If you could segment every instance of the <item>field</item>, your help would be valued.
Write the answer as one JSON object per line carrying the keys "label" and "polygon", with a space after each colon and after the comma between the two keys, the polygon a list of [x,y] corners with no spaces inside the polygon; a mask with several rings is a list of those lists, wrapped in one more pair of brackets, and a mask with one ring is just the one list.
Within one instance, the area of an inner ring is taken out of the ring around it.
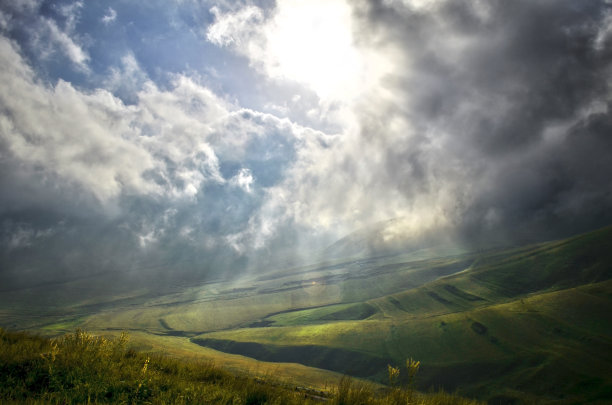
{"label": "field", "polygon": [[48,286],[0,295],[0,325],[6,328],[36,331],[51,336],[72,332],[78,327],[99,335],[116,336],[127,330],[136,349],[181,358],[210,360],[232,372],[263,376],[277,375],[284,383],[324,390],[337,386],[343,373],[377,383],[388,383],[388,365],[400,367],[399,382],[407,385],[406,359],[413,358],[422,362],[415,382],[418,389],[440,388],[494,403],[603,403],[612,401],[612,227],[567,239],[527,246],[473,253],[451,247],[374,257],[336,259],[301,268],[255,274],[236,280],[222,280],[194,285],[177,285],[160,295],[143,288],[114,294],[85,290],[86,281],[63,285],[50,292]]}
{"label": "field", "polygon": [[[402,386],[396,383],[397,370],[390,368],[390,380],[394,386],[384,388],[377,385],[344,377],[327,392],[288,383],[270,374],[262,377],[241,373],[231,373],[208,360],[196,359],[174,359],[166,355],[152,354],[128,348],[129,336],[126,332],[114,339],[95,336],[79,330],[58,338],[51,339],[22,332],[9,332],[0,330],[0,402],[39,404],[126,403],[135,404],[233,404],[237,405],[276,404],[305,404],[325,402],[335,405],[354,404],[396,405],[410,403],[425,405],[478,405],[478,402],[442,392],[423,394],[414,391],[412,385]],[[418,370],[418,363],[408,363],[414,370]]]}

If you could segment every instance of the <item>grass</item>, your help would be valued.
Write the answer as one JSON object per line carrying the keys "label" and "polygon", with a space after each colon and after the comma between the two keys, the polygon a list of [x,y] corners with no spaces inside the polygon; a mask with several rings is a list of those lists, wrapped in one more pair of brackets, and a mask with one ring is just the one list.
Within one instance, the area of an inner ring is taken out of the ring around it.
{"label": "grass", "polygon": [[[239,329],[205,334],[193,340],[233,353],[239,353],[274,362],[276,352],[285,353],[286,357],[312,366],[327,368],[334,367],[333,357],[343,358],[343,352],[350,351],[351,364],[363,364],[362,370],[353,370],[354,375],[368,376],[379,381],[385,381],[384,369],[370,375],[372,364],[401,364],[402,360],[409,357],[419,358],[423,363],[419,385],[422,390],[432,385],[442,385],[448,389],[459,389],[460,393],[491,398],[502,392],[515,390],[511,396],[523,400],[557,400],[563,397],[579,400],[583,395],[592,400],[610,400],[612,365],[612,325],[608,322],[609,298],[612,293],[612,282],[608,281],[569,289],[545,293],[469,310],[419,318],[397,318],[361,321],[347,321],[284,327]],[[309,348],[315,345],[324,356],[313,356]],[[260,344],[249,351],[240,342]],[[348,363],[332,370],[343,372]],[[536,375],[541,383],[531,384]]]}
{"label": "grass", "polygon": [[[102,311],[92,313],[79,326],[89,330],[97,330],[108,327],[124,330],[145,330],[157,333],[164,333],[168,331],[158,320],[163,319],[165,324],[174,330],[196,333],[241,327],[271,315],[291,310],[336,305],[359,304],[370,299],[405,290],[435,279],[439,276],[463,269],[471,260],[452,258],[440,258],[398,263],[392,257],[377,259],[365,266],[353,261],[331,267],[323,266],[308,273],[283,274],[273,278],[250,279],[239,282],[216,283],[186,289],[182,292],[157,298],[140,305],[117,305]],[[354,313],[337,314],[344,319],[352,319],[365,313]],[[240,288],[245,286],[249,286],[247,292]],[[326,315],[321,312],[314,317]],[[279,325],[283,322],[279,316]]]}
{"label": "grass", "polygon": [[[307,387],[318,390],[328,390],[330,386],[335,386],[343,375],[331,371],[309,367],[296,363],[274,363],[258,361],[252,358],[222,352],[195,344],[186,337],[162,336],[144,332],[130,332],[131,344],[137,350],[160,354],[179,359],[188,359],[222,364],[224,369],[236,374],[247,374],[255,377],[264,378],[270,375],[275,375],[278,380],[286,384]],[[120,336],[121,331],[108,331],[116,337]]]}
{"label": "grass", "polygon": [[82,322],[84,318],[78,317],[77,318],[65,319],[50,324],[44,325],[41,329],[42,331],[54,333],[58,333],[74,330],[79,327]]}
{"label": "grass", "polygon": [[266,317],[265,320],[270,322],[269,326],[288,326],[314,324],[327,321],[350,320],[359,320],[366,319],[370,316],[376,313],[376,309],[367,303],[357,303],[353,304],[345,304],[331,305],[320,308],[309,309],[280,314]]}
{"label": "grass", "polygon": [[196,403],[219,404],[302,404],[326,402],[333,404],[375,404],[386,405],[413,404],[432,405],[445,404],[470,405],[478,402],[441,392],[427,395],[415,393],[411,387],[379,390],[375,385],[355,381],[345,376],[333,390],[326,392],[288,385],[269,375],[264,378],[233,374],[208,362],[179,360],[171,357],[140,352],[128,347],[128,334],[121,334],[119,338],[111,339],[92,335],[79,330],[74,333],[51,339],[21,332],[10,332],[0,329],[0,401],[47,404],[117,403],[134,404],[181,404]]}
{"label": "grass", "polygon": [[[360,358],[364,368],[355,373],[382,381],[386,378],[383,371],[370,375],[371,365],[386,361],[398,364],[407,357],[418,357],[423,363],[419,388],[435,385],[492,400],[591,402],[612,400],[612,328],[609,312],[612,306],[612,227],[600,230],[568,239],[508,250],[486,252],[476,257],[469,269],[404,291],[363,302],[292,311],[262,319],[277,327],[239,329],[205,333],[193,339],[235,353],[243,353],[264,360],[273,360],[278,352],[290,353],[302,363],[325,368],[334,367],[333,357],[342,357],[341,351],[351,351],[356,365]],[[312,345],[327,353],[321,360],[308,354]],[[258,343],[258,350],[245,352],[246,343]],[[364,304],[369,308],[367,320],[359,316]],[[348,316],[333,318],[338,313]],[[305,359],[299,360],[300,351]]]}
{"label": "grass", "polygon": [[[401,256],[345,260],[241,281],[219,282],[184,288],[165,295],[128,294],[123,297],[111,297],[104,305],[88,300],[86,305],[54,306],[26,322],[15,305],[3,305],[0,324],[57,335],[80,326],[99,334],[119,336],[120,330],[130,330],[133,344],[146,351],[163,352],[177,358],[189,358],[204,362],[212,359],[234,374],[268,379],[273,373],[282,384],[330,391],[330,385],[339,390],[342,372],[386,383],[386,365],[401,366],[408,357],[418,358],[422,363],[416,385],[420,390],[433,386],[496,402],[603,402],[612,400],[612,325],[609,314],[612,302],[612,227],[571,238],[512,249],[503,249],[438,258]],[[351,380],[349,398],[361,398],[363,380]],[[400,368],[400,384],[405,384],[406,369]],[[3,297],[10,303],[14,294]],[[365,390],[373,395],[379,388]]]}

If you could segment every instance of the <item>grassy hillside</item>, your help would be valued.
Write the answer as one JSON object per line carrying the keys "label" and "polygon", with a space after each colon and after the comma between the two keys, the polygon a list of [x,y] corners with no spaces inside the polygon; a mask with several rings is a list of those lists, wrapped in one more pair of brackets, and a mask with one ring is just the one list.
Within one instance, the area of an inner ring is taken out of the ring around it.
{"label": "grassy hillside", "polygon": [[415,392],[409,387],[402,388],[398,385],[382,390],[374,385],[343,379],[331,390],[326,392],[288,385],[270,375],[265,378],[254,378],[250,376],[231,374],[209,362],[178,360],[167,357],[138,352],[128,347],[128,336],[124,333],[117,340],[98,337],[79,331],[53,340],[29,334],[8,332],[0,329],[0,401],[35,403],[98,403],[169,404],[203,403],[210,404],[302,404],[326,402],[333,404],[396,404],[417,403],[425,405],[451,404],[468,405],[478,403],[456,396],[442,393],[423,395]]}
{"label": "grassy hillside", "polygon": [[[175,294],[156,297],[143,303],[123,303],[94,312],[78,325],[90,330],[96,330],[101,327],[128,330],[145,330],[160,333],[185,333],[193,335],[204,332],[246,326],[270,314],[329,305],[359,302],[412,288],[442,276],[452,274],[469,266],[474,261],[472,257],[455,256],[406,262],[402,255],[361,260],[352,260],[330,264],[325,264],[303,271],[257,276],[236,281],[213,283],[187,288]],[[58,331],[68,331],[59,327]]]}
{"label": "grassy hillside", "polygon": [[[380,368],[384,363],[400,364],[404,358],[417,356],[424,362],[418,385],[423,388],[433,385],[459,390],[466,395],[494,396],[500,393],[523,399],[547,398],[551,400],[566,397],[579,399],[588,390],[589,400],[606,399],[612,394],[612,385],[609,377],[612,373],[612,327],[608,321],[612,286],[610,281],[583,287],[537,295],[527,298],[468,311],[405,320],[389,319],[358,321],[329,322],[312,325],[244,329],[204,334],[193,341],[218,349],[247,355],[263,360],[284,360],[385,380]],[[531,383],[537,375],[540,382],[537,386]],[[240,346],[237,342],[250,342]]]}
{"label": "grassy hillside", "polygon": [[[384,383],[388,382],[387,364],[399,366],[401,383],[406,383],[405,359],[414,358],[422,361],[416,384],[420,389],[439,387],[498,403],[537,401],[559,403],[608,402],[612,401],[612,227],[567,239],[517,248],[468,253],[453,249],[428,249],[384,256],[338,259],[305,267],[254,275],[242,279],[181,286],[161,295],[144,289],[107,296],[78,293],[71,299],[68,286],[47,297],[42,290],[33,290],[24,295],[17,292],[0,296],[0,325],[61,336],[79,326],[99,334],[116,336],[128,329],[137,348],[151,352],[162,352],[174,357],[215,361],[234,373],[264,377],[273,373],[282,376],[283,384],[309,386],[319,390],[338,385],[343,373]],[[54,304],[53,295],[68,295]]]}
{"label": "grassy hillside", "polygon": [[262,326],[206,333],[194,338],[194,342],[221,350],[273,361],[287,359],[312,366],[383,380],[380,364],[399,364],[407,357],[419,358],[424,363],[419,384],[423,388],[434,385],[489,399],[502,395],[506,399],[529,400],[606,401],[612,399],[612,281],[612,229],[606,229],[569,239],[510,250],[488,252],[475,258],[468,269],[402,292],[362,302],[271,314],[252,326]]}

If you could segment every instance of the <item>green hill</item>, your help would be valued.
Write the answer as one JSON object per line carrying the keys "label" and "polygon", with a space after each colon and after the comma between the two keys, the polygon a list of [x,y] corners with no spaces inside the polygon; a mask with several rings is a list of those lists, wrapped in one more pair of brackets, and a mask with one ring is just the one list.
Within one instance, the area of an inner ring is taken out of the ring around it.
{"label": "green hill", "polygon": [[343,378],[339,384],[328,391],[322,391],[286,384],[271,375],[262,378],[230,373],[209,362],[182,360],[136,351],[128,346],[128,335],[123,334],[117,339],[107,339],[79,331],[53,340],[26,333],[8,332],[0,329],[0,402],[50,404],[117,403],[144,404],[234,404],[238,405],[275,404],[305,404],[325,402],[332,404],[374,404],[387,405],[412,403],[426,405],[454,404],[459,405],[477,405],[477,402],[441,392],[425,395],[414,392],[411,387],[387,389]]}
{"label": "green hill", "polygon": [[87,295],[82,284],[56,285],[47,292],[43,285],[34,290],[6,293],[0,301],[0,325],[58,336],[81,327],[99,335],[118,335],[123,330],[129,331],[137,348],[147,352],[214,361],[233,373],[262,376],[278,374],[295,386],[304,385],[318,389],[337,384],[342,373],[376,382],[388,383],[387,365],[400,366],[400,383],[407,384],[405,362],[409,357],[422,361],[415,387],[423,390],[439,387],[493,403],[610,403],[612,394],[612,227],[562,240],[509,249],[469,252],[453,247],[426,248],[367,257],[338,258],[303,267],[259,273],[241,279],[177,286],[162,295],[143,288],[126,293]]}
{"label": "green hill", "polygon": [[485,399],[514,398],[518,401],[531,400],[605,401],[612,400],[612,274],[612,227],[597,231],[568,239],[509,250],[501,250],[461,257],[462,262],[471,261],[471,265],[463,271],[428,282],[418,287],[367,301],[273,314],[262,319],[266,326],[206,333],[194,338],[194,342],[221,350],[271,361],[291,361],[382,380],[381,363],[401,364],[403,358],[419,358],[423,364],[419,387],[440,386]]}

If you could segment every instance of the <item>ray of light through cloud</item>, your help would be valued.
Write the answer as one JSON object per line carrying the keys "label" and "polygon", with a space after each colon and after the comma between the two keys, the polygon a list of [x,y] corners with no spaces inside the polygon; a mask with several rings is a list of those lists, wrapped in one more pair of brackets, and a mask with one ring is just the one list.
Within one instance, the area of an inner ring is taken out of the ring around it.
{"label": "ray of light through cloud", "polygon": [[611,7],[608,2],[447,0],[419,1],[314,0],[242,1],[105,2],[19,0],[0,4],[0,217],[1,277],[24,284],[35,273],[50,279],[103,271],[166,271],[196,278],[256,271],[272,263],[308,261],[340,238],[358,230],[376,229],[380,244],[406,244],[425,235],[442,235],[468,245],[543,240],[612,223],[612,187],[609,162],[612,94]]}

